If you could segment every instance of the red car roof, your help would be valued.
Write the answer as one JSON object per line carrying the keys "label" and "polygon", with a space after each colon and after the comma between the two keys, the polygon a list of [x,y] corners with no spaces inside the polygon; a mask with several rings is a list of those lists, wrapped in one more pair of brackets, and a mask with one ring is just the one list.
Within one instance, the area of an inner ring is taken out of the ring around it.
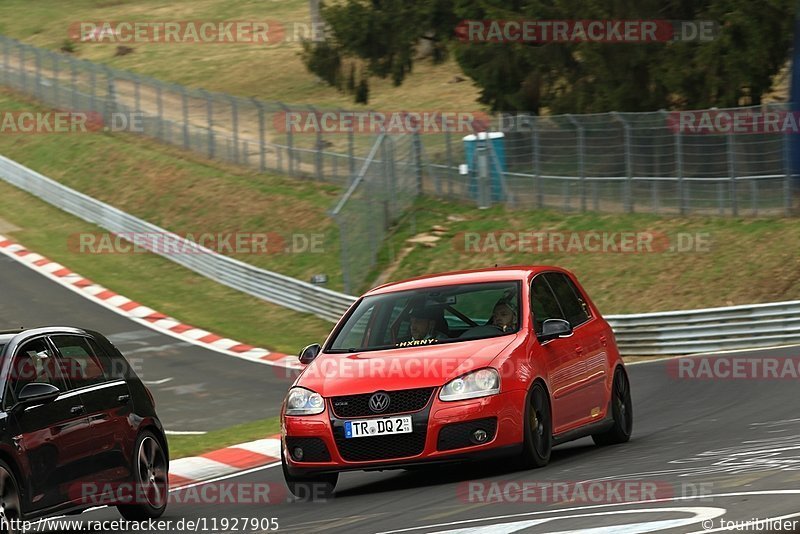
{"label": "red car roof", "polygon": [[513,279],[523,280],[538,272],[551,270],[564,271],[564,269],[559,267],[542,265],[531,266],[509,266],[450,272],[427,275],[382,285],[371,290],[366,294],[381,294],[391,292],[446,285],[500,281]]}

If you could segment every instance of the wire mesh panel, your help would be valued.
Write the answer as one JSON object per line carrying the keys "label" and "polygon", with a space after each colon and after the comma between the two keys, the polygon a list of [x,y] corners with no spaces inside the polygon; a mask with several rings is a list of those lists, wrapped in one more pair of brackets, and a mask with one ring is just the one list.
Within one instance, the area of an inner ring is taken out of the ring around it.
{"label": "wire mesh panel", "polygon": [[[426,194],[477,204],[503,203],[516,208],[548,208],[568,211],[645,212],[674,214],[753,215],[790,214],[799,182],[788,170],[789,137],[797,131],[782,128],[784,119],[796,119],[784,103],[744,108],[679,112],[621,113],[545,116],[519,114],[498,116],[490,126],[476,120],[471,127],[502,132],[505,136],[492,149],[488,166],[493,192],[487,200],[476,193],[477,171],[473,153],[468,154],[465,132],[440,128],[417,135],[388,132],[387,151],[370,160],[369,173],[375,173],[377,162],[391,157],[391,168],[406,174],[409,165],[415,169],[418,190]],[[41,49],[0,36],[0,84],[31,96],[55,109],[91,112],[115,129],[136,132],[212,158],[265,171],[272,171],[349,186],[366,163],[378,132],[365,128],[344,128],[349,111],[262,101],[180,86]],[[743,118],[744,131],[726,132],[715,119],[728,115]],[[402,204],[399,198],[392,197],[392,203]]]}

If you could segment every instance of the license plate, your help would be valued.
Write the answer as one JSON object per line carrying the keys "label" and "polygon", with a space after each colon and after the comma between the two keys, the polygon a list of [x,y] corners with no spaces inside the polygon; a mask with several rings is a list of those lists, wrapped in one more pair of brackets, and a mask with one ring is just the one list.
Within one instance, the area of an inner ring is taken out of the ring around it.
{"label": "license plate", "polygon": [[349,421],[345,421],[345,438],[352,438],[388,435],[408,433],[412,433],[412,419],[409,415],[402,417],[394,417],[382,419],[376,419]]}

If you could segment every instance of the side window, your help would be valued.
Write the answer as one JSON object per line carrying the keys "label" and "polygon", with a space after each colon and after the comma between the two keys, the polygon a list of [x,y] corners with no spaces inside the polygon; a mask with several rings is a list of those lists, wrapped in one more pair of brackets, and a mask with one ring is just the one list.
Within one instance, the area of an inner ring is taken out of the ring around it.
{"label": "side window", "polygon": [[89,346],[86,338],[80,336],[64,335],[51,336],[51,339],[61,355],[62,372],[66,375],[74,389],[85,387],[105,382],[108,378],[100,361]]}
{"label": "side window", "polygon": [[544,321],[550,319],[565,319],[564,315],[554,294],[543,275],[539,275],[532,281],[531,290],[531,307],[534,318],[534,329],[537,334],[541,333]]}
{"label": "side window", "polygon": [[570,325],[574,328],[588,321],[590,317],[588,312],[588,308],[583,301],[578,295],[577,291],[569,277],[561,273],[548,273],[544,275],[553,290]]}
{"label": "side window", "polygon": [[11,391],[16,399],[25,385],[32,383],[49,383],[59,388],[62,392],[68,389],[55,356],[44,338],[40,338],[26,343],[19,348],[12,363],[11,374],[9,382]]}
{"label": "side window", "polygon": [[129,364],[125,361],[120,361],[118,357],[109,355],[108,351],[102,348],[100,344],[93,338],[86,338],[93,352],[100,364],[106,377],[111,380],[126,379],[126,371]]}

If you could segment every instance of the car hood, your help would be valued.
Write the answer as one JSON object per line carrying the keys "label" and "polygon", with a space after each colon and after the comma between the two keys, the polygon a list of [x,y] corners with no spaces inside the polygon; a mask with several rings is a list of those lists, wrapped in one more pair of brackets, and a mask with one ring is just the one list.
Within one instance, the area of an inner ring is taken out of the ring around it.
{"label": "car hood", "polygon": [[296,385],[311,389],[325,397],[369,393],[379,390],[392,390],[439,386],[467,372],[487,366],[518,337],[509,335],[492,338],[417,347],[411,347],[343,354],[322,354],[306,368],[297,380]]}

